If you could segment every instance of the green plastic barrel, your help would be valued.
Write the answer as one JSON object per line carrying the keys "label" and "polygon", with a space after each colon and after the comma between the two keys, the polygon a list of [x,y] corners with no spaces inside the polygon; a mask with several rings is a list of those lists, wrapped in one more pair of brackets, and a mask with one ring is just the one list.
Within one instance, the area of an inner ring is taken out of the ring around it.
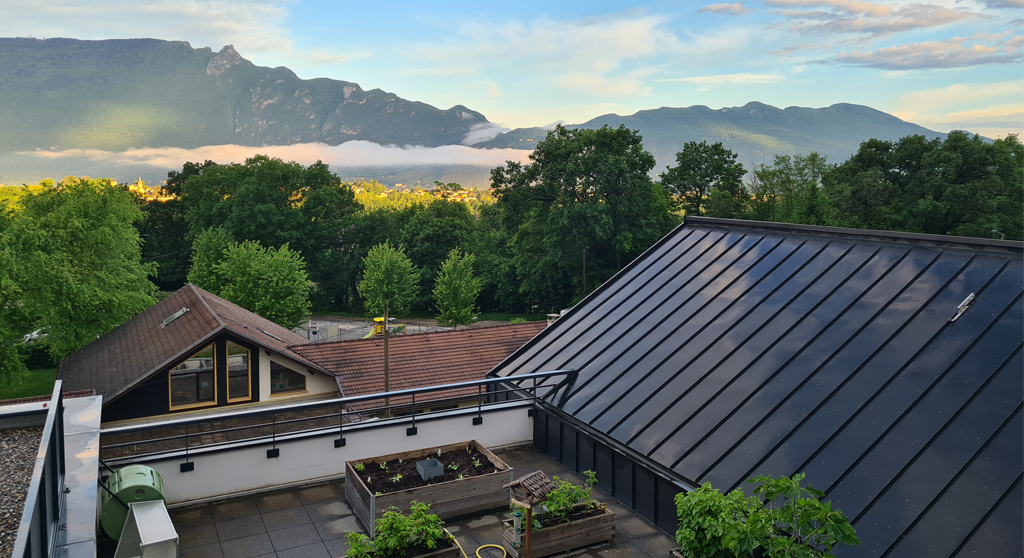
{"label": "green plastic barrel", "polygon": [[105,483],[109,491],[101,490],[101,525],[106,534],[115,540],[119,539],[126,520],[128,511],[126,505],[137,502],[160,500],[165,500],[163,482],[161,476],[152,468],[142,465],[130,465],[120,469],[111,475]]}

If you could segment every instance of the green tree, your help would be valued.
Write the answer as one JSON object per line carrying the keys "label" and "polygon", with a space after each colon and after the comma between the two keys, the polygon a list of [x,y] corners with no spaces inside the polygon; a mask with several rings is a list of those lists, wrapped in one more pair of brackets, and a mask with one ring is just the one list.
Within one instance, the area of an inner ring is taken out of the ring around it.
{"label": "green tree", "polygon": [[217,266],[225,259],[225,254],[234,242],[233,236],[222,227],[214,227],[201,232],[193,242],[192,257],[192,264],[187,277],[188,282],[215,294],[219,294],[222,290],[226,281],[220,274]]}
{"label": "green tree", "polygon": [[[746,172],[741,163],[736,162],[737,155],[720,143],[708,144],[705,140],[699,143],[692,141],[684,144],[683,150],[676,154],[676,167],[669,167],[660,175],[663,188],[674,197],[676,205],[688,214],[696,215],[713,214],[720,217],[736,217],[742,209],[746,194],[741,181]],[[717,189],[710,207],[707,198]]]}
{"label": "green tree", "polygon": [[363,260],[364,266],[363,278],[359,285],[359,291],[364,300],[364,307],[368,316],[382,316],[386,303],[391,316],[401,316],[408,312],[416,298],[418,290],[418,272],[402,248],[395,248],[387,241],[372,248]]}
{"label": "green tree", "polygon": [[286,328],[292,329],[301,323],[310,311],[308,274],[301,254],[285,245],[279,248],[265,247],[254,241],[247,241],[239,243],[231,243],[223,253],[223,260],[213,266],[222,283],[220,291],[216,294]]}
{"label": "green tree", "polygon": [[0,386],[16,380],[26,371],[22,360],[19,356],[17,348],[24,335],[30,332],[30,323],[22,301],[22,292],[16,280],[17,255],[6,232],[12,222],[12,218],[4,201],[0,201]]}
{"label": "green tree", "polygon": [[467,325],[472,322],[473,314],[477,311],[476,303],[481,287],[481,280],[474,275],[473,268],[476,257],[472,254],[465,254],[457,249],[453,249],[446,260],[441,266],[436,278],[433,296],[439,313],[436,317],[439,325]]}
{"label": "green tree", "polygon": [[33,331],[39,329],[46,334],[43,342],[55,360],[65,357],[155,303],[155,287],[147,278],[155,272],[155,264],[141,264],[140,238],[133,224],[144,218],[131,193],[115,187],[111,180],[67,177],[55,188],[46,188],[21,200],[21,209],[12,215],[5,234],[8,253],[19,262],[8,276],[8,285],[13,283],[18,288],[6,290],[18,299]]}
{"label": "green tree", "polygon": [[666,233],[673,224],[664,190],[652,182],[648,174],[654,166],[654,157],[644,149],[639,134],[624,127],[571,130],[558,126],[532,151],[529,165],[511,162],[492,171],[492,183],[497,196],[502,228],[507,235],[519,284],[519,293],[526,305],[554,309],[563,308],[586,294],[583,283],[585,252],[586,256],[587,291],[599,285]]}

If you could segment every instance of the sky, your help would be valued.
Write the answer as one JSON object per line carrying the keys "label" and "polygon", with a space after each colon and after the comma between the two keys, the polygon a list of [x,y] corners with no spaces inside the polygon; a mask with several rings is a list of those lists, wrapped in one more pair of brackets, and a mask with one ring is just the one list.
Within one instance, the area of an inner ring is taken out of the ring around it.
{"label": "sky", "polygon": [[373,2],[284,0],[106,0],[100,3],[69,0],[0,0],[0,36],[95,39],[143,37],[187,41],[194,47],[220,48],[231,43],[243,57],[261,66],[286,66],[303,78],[326,77],[359,83],[365,89],[379,88],[444,109],[460,104],[482,113],[491,121],[508,128],[582,122],[606,113],[631,114],[643,109],[703,105],[718,109],[758,101],[777,106],[825,107],[837,103],[864,104],[940,132],[964,128],[993,138],[1024,131],[1024,0],[930,0],[873,2],[857,0],[671,1],[631,4],[594,0],[583,2]]}

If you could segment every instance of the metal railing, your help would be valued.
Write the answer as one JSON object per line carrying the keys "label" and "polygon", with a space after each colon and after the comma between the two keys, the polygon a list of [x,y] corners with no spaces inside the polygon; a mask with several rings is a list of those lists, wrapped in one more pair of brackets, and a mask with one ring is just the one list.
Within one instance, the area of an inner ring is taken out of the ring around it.
{"label": "metal railing", "polygon": [[[483,425],[483,409],[511,401],[527,402],[548,397],[575,378],[576,370],[558,370],[506,377],[485,379],[319,401],[303,402],[265,408],[240,408],[211,416],[189,417],[153,423],[106,428],[101,431],[101,460],[115,462],[124,459],[150,458],[179,453],[184,459],[179,470],[186,472],[194,469],[190,454],[234,447],[239,444],[268,443],[267,458],[279,457],[277,442],[286,439],[337,432],[333,447],[346,446],[345,428],[373,421],[408,424],[406,436],[418,435],[417,422],[452,411],[448,409],[426,412],[428,408],[459,403],[461,413],[476,408],[471,424]],[[424,397],[450,391],[447,396],[439,398]]]}
{"label": "metal railing", "polygon": [[49,557],[53,555],[64,502],[65,461],[64,456],[64,409],[62,401],[62,382],[57,380],[50,400],[46,405],[47,411],[36,461],[33,469],[15,542],[12,557],[27,558]]}

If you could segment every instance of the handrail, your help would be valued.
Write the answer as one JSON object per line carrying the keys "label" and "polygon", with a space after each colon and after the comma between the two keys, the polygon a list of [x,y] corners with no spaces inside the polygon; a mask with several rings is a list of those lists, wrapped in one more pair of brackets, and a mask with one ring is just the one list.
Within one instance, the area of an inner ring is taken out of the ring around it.
{"label": "handrail", "polygon": [[[392,399],[419,394],[453,390],[463,388],[501,384],[529,380],[544,380],[557,376],[566,376],[562,381],[552,385],[538,384],[523,389],[534,389],[540,387],[549,387],[553,390],[570,377],[578,373],[573,368],[553,371],[537,372],[509,377],[487,378],[476,380],[386,392],[334,399],[289,404],[265,408],[238,410],[230,413],[168,420],[152,423],[105,428],[101,430],[101,436],[160,429],[231,419],[272,414],[313,408],[352,404],[388,398]],[[337,412],[310,418],[319,418],[337,416]],[[208,435],[219,431],[198,432],[194,435]],[[346,413],[351,414],[369,412],[370,409]],[[394,407],[407,407],[408,403],[390,406]]]}

